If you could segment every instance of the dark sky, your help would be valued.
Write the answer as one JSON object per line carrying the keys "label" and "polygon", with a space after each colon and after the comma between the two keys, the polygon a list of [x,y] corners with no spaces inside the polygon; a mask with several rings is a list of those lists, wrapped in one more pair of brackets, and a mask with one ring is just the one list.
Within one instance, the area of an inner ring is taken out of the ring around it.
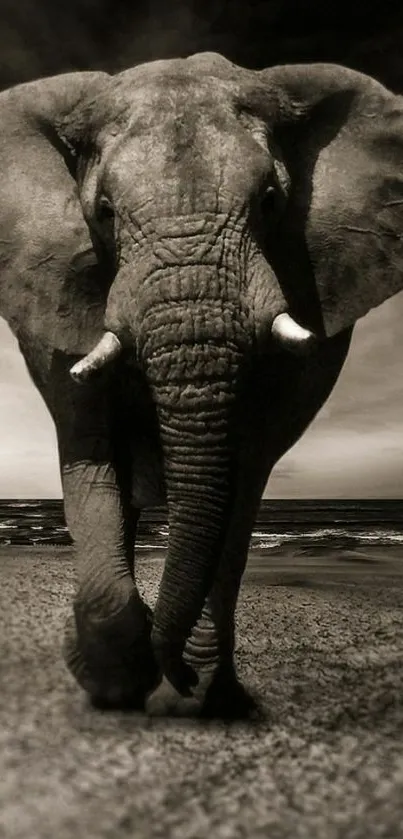
{"label": "dark sky", "polygon": [[[102,68],[112,72],[145,60],[188,54],[200,50],[217,50],[238,63],[257,68],[273,64],[302,61],[335,61],[371,74],[397,92],[403,92],[403,2],[365,2],[309,0],[268,0],[264,2],[233,0],[152,0],[145,4],[129,0],[70,0],[65,4],[50,0],[0,0],[0,88],[45,75],[76,69]],[[349,358],[333,395],[309,431],[276,468],[268,494],[283,497],[401,497],[403,466],[403,414],[401,333],[403,293],[370,314],[358,324]],[[0,320],[0,497],[60,495],[54,432],[51,421],[26,372],[8,328]]]}
{"label": "dark sky", "polygon": [[150,0],[146,3],[129,0],[70,0],[65,4],[52,0],[0,0],[0,84],[4,86],[24,80],[71,69],[101,68],[114,71],[141,61],[178,55],[206,49],[221,51],[236,62],[255,68],[293,61],[337,61],[372,74],[397,90],[403,90],[403,10],[400,0],[354,0],[326,0],[210,0]]}

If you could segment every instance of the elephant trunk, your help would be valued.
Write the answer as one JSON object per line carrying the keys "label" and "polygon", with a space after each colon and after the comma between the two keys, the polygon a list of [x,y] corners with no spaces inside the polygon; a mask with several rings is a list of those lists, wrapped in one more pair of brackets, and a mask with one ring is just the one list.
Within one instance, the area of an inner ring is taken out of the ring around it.
{"label": "elephant trunk", "polygon": [[[211,584],[225,534],[231,503],[231,493],[234,464],[230,443],[231,413],[235,395],[235,386],[239,365],[238,353],[228,346],[191,348],[193,375],[180,390],[162,383],[154,383],[154,393],[158,409],[164,457],[169,523],[168,553],[154,616],[153,638],[156,654],[166,672],[167,660],[180,658],[185,642],[200,614]],[[173,350],[170,358],[174,369],[176,363],[175,354],[182,352]],[[197,375],[195,368],[205,366],[205,375]],[[220,364],[220,372],[213,375],[211,366]]]}
{"label": "elephant trunk", "polygon": [[[156,275],[148,287],[153,292],[149,307],[143,303],[138,341],[139,352],[157,409],[163,450],[169,524],[168,552],[153,620],[153,641],[162,669],[167,673],[167,661],[180,659],[186,640],[198,618],[209,590],[225,533],[230,508],[234,456],[231,442],[232,416],[242,360],[252,339],[247,315],[238,297],[229,290],[214,289],[217,284],[215,269],[208,266],[176,268],[175,276]],[[167,301],[168,287],[172,293]],[[160,302],[154,303],[156,294]]]}

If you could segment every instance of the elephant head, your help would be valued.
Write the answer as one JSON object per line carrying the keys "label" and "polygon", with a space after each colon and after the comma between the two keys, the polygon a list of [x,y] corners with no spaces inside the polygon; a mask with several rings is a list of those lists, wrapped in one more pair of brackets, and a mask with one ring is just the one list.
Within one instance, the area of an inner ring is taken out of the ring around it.
{"label": "elephant head", "polygon": [[[94,372],[124,353],[132,355],[149,386],[157,412],[162,444],[170,529],[168,554],[154,618],[154,646],[162,662],[179,653],[202,608],[226,532],[237,468],[237,456],[233,438],[233,411],[252,358],[289,351],[303,353],[341,331],[402,287],[403,138],[402,101],[369,77],[335,65],[282,66],[260,71],[245,70],[216,55],[207,53],[184,59],[151,62],[112,76],[102,73],[75,73],[17,87],[2,95],[8,167],[3,179],[3,230],[31,243],[39,238],[47,243],[42,261],[44,285],[32,288],[31,263],[21,272],[19,289],[3,278],[3,311],[22,342],[39,335],[44,355],[50,348],[77,359],[70,373],[84,388]],[[61,254],[67,267],[64,278],[51,267]]]}

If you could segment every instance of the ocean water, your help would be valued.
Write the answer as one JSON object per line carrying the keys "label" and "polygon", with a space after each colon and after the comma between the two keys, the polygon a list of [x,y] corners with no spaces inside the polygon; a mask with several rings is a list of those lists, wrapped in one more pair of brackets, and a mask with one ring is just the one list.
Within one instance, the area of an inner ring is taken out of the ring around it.
{"label": "ocean water", "polygon": [[[305,500],[263,500],[252,535],[251,549],[267,550],[285,548],[289,546],[309,548],[338,548],[342,549],[375,545],[403,544],[403,500]],[[43,544],[66,545],[72,544],[64,521],[62,500],[16,500],[0,500],[0,545],[39,545]],[[168,532],[166,513],[163,508],[143,511],[139,526],[137,544],[144,549],[163,549],[167,546]]]}

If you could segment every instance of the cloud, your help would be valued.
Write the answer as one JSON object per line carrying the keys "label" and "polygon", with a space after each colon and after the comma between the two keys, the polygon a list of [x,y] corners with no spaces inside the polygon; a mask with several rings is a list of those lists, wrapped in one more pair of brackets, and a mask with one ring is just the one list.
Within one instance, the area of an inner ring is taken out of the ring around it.
{"label": "cloud", "polygon": [[302,440],[294,446],[292,453],[285,455],[274,470],[266,491],[266,497],[277,497],[296,498],[300,497],[319,498],[401,497],[402,487],[403,461],[402,429],[398,425],[394,428],[375,428],[364,432],[358,429],[344,428],[333,429],[331,425],[322,429],[317,428],[313,425]]}

